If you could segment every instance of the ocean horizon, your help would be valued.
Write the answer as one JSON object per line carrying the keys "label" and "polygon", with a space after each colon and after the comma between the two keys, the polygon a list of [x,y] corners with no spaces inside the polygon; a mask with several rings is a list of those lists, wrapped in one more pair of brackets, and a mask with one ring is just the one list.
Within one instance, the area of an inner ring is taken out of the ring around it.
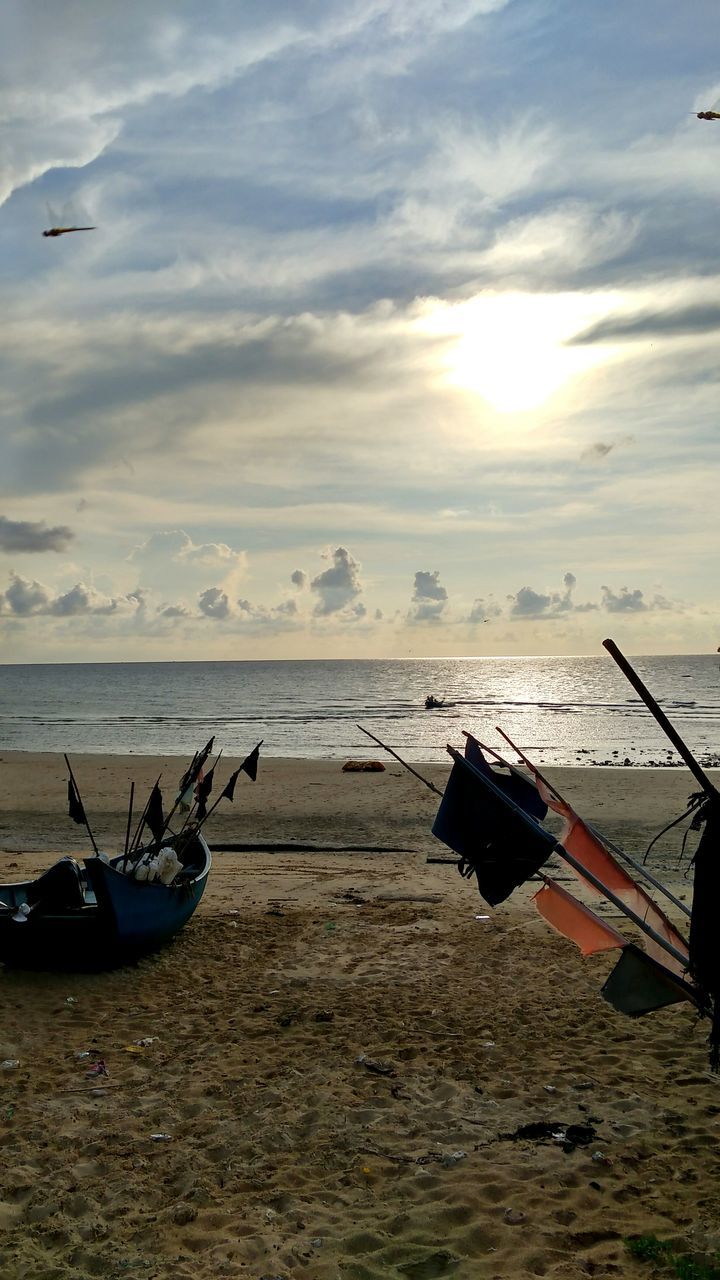
{"label": "ocean horizon", "polygon": [[[499,724],[520,746],[546,765],[671,765],[680,761],[649,713],[609,655],[573,657],[481,657],[441,658],[18,664],[0,665],[0,750],[187,756],[212,734],[227,756],[243,756],[262,738],[264,754],[281,758],[376,757],[381,750],[356,728],[361,724],[410,761],[442,761],[447,742],[461,747],[464,729],[501,750],[509,750],[495,729]],[[631,662],[698,759],[706,765],[720,764],[720,666],[717,655],[634,656]],[[431,694],[444,703],[437,710],[425,710],[425,697]]]}

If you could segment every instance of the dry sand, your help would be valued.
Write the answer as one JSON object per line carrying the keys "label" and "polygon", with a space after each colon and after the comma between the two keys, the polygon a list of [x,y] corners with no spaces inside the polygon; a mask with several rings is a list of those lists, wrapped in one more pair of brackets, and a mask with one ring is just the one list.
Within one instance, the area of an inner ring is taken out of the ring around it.
{"label": "dry sand", "polygon": [[[617,953],[585,960],[534,913],[527,889],[493,912],[452,867],[425,862],[450,854],[428,834],[437,799],[393,763],[381,774],[342,774],[339,762],[262,761],[256,785],[241,777],[234,806],[223,804],[208,833],[211,842],[314,843],[324,851],[218,854],[200,910],[170,949],[127,970],[97,975],[0,973],[0,1059],[20,1059],[19,1067],[0,1071],[0,1275],[7,1280],[65,1280],[84,1276],[165,1278],[276,1277],[299,1280],[411,1280],[546,1277],[653,1277],[653,1268],[626,1255],[623,1238],[652,1231],[699,1255],[720,1247],[720,1086],[707,1070],[705,1027],[682,1005],[633,1022],[615,1013],[598,994]],[[49,864],[58,852],[83,852],[82,832],[65,817],[65,769],[61,757],[4,754],[0,809],[0,879],[19,878]],[[551,776],[582,812],[637,854],[663,822],[681,811],[694,784],[681,770],[555,770]],[[87,756],[72,760],[100,845],[114,852],[123,836],[129,779],[145,792],[161,771],[172,791],[179,761]],[[518,1127],[536,1122],[593,1126],[593,1142],[566,1152],[558,1142],[513,1138]],[[686,894],[673,834],[654,859]],[[82,1051],[102,1052],[110,1073],[96,1093]],[[409,852],[348,853],[336,849],[356,843]],[[441,786],[448,770],[429,765],[423,770]],[[156,1036],[144,1050],[133,1042]]]}

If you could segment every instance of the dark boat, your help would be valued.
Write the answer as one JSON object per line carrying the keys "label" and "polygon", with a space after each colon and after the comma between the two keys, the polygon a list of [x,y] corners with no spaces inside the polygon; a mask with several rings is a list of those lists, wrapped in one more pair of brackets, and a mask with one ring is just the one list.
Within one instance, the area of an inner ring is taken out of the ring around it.
{"label": "dark boat", "polygon": [[0,885],[0,960],[6,964],[37,968],[102,969],[129,962],[162,946],[180,931],[196,909],[205,888],[212,860],[210,850],[199,831],[188,838],[168,837],[163,846],[174,851],[180,865],[170,884],[136,879],[136,868],[143,863],[143,850],[137,850],[131,864],[121,855],[110,860],[95,856],[84,859],[82,865],[70,856],[61,859],[36,879]]}
{"label": "dark boat", "polygon": [[445,704],[445,700],[436,698],[434,695],[428,695],[425,700],[425,709],[437,709],[443,707]]}

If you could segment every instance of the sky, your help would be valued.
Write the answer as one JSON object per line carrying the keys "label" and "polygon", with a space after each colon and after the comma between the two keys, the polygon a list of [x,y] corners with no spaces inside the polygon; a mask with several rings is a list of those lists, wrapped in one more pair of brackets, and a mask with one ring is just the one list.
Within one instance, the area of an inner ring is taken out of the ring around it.
{"label": "sky", "polygon": [[[0,30],[0,662],[22,662],[596,653],[607,635],[631,653],[714,652],[719,644],[720,123],[695,118],[720,98],[720,9],[715,0],[695,0],[691,12],[664,0],[498,0],[131,0],[5,0]],[[76,222],[97,229],[45,239],[41,231]]]}

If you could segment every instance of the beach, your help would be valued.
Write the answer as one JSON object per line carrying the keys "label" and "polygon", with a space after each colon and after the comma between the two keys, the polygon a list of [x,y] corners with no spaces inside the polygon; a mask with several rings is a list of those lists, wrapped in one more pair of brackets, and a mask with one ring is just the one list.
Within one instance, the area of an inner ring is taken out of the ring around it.
{"label": "beach", "polygon": [[[129,968],[103,974],[42,974],[1,970],[0,1058],[20,1065],[1,1069],[0,1272],[10,1280],[64,1280],[84,1276],[328,1280],[559,1277],[653,1276],[653,1267],[628,1255],[624,1240],[653,1232],[698,1259],[720,1250],[720,1082],[707,1070],[706,1028],[687,1003],[632,1021],[615,1012],[599,994],[618,952],[585,958],[537,915],[527,885],[493,911],[451,865],[426,860],[453,856],[430,833],[439,797],[389,758],[383,772],[343,773],[341,760],[261,760],[256,783],[241,775],[233,804],[222,802],[206,830],[210,845],[245,844],[244,852],[216,852],[207,890],[195,916],[173,945]],[[0,878],[27,878],[64,853],[91,853],[89,840],[67,817],[67,772],[62,756],[4,752],[0,814]],[[697,785],[684,769],[550,769],[547,774],[583,816],[639,857],[662,825],[679,815]],[[71,760],[97,844],[112,854],[123,847],[130,780],[143,800],[156,778],[171,796],[185,762],[171,757],[77,755]],[[658,842],[650,865],[689,901],[691,891],[676,829]],[[442,790],[448,765],[414,766]],[[109,1075],[89,1080],[84,1073],[101,1054]],[[217,772],[223,782],[240,761],[226,760]]]}

